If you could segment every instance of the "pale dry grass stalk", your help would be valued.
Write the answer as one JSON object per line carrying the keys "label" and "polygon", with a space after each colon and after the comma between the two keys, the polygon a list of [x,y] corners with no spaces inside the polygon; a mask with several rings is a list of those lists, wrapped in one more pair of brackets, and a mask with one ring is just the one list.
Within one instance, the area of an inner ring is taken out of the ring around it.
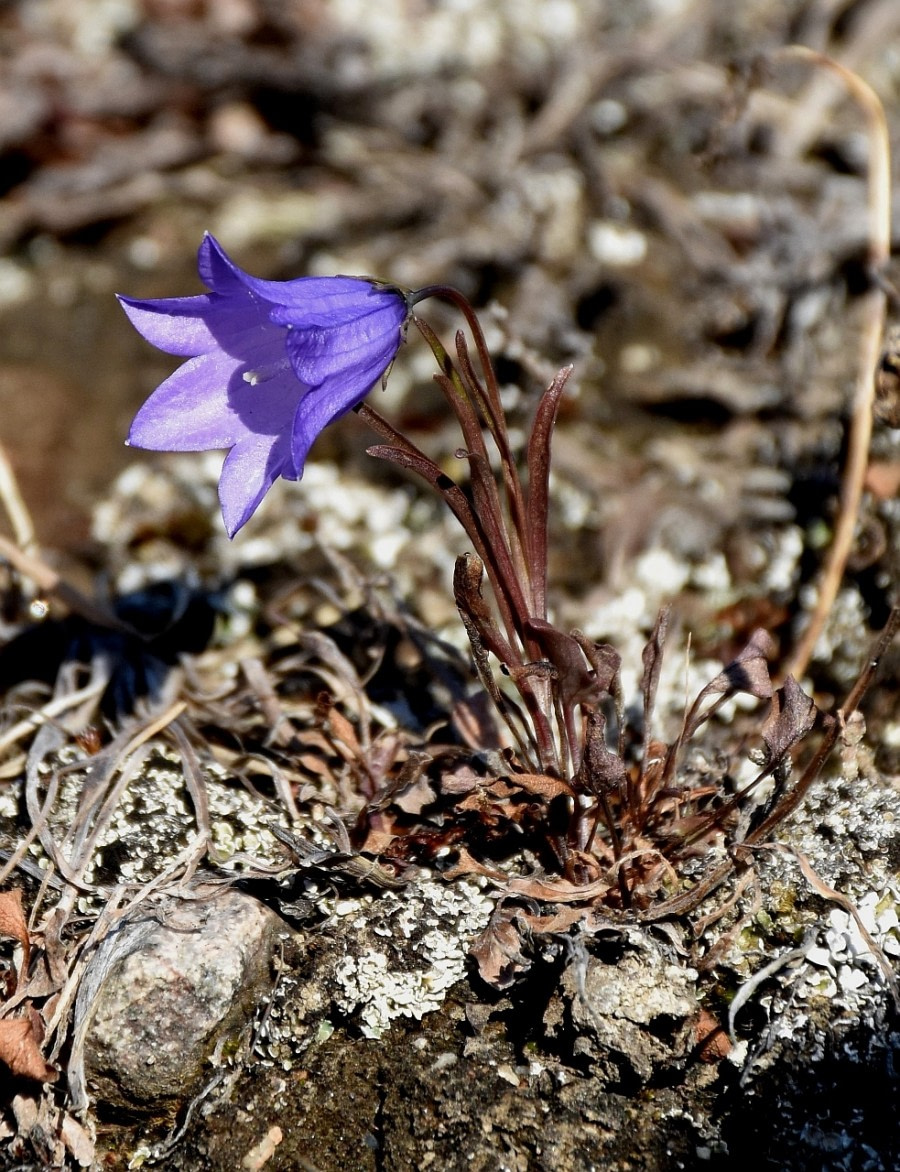
{"label": "pale dry grass stalk", "polygon": [[23,551],[31,552],[36,546],[35,528],[29,511],[20,491],[15,473],[7,454],[4,445],[0,442],[0,500],[8,516],[16,542]]}
{"label": "pale dry grass stalk", "polygon": [[855,73],[830,57],[801,46],[788,46],[777,55],[782,58],[805,61],[836,74],[866,116],[869,142],[868,209],[868,266],[873,279],[863,305],[864,325],[860,339],[858,367],[848,432],[848,454],[842,477],[839,512],[836,520],[833,539],[823,568],[816,604],[807,626],[785,667],[785,672],[800,678],[806,670],[838,593],[852,548],[859,514],[871,440],[875,381],[886,323],[887,295],[878,279],[890,258],[891,236],[891,175],[889,131],[883,104],[874,90]]}

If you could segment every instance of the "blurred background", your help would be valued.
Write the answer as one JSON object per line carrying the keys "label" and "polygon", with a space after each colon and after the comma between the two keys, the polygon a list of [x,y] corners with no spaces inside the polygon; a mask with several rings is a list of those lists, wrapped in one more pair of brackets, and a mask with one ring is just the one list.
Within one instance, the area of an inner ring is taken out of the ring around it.
{"label": "blurred background", "polygon": [[[44,544],[84,556],[90,552],[90,509],[133,454],[122,446],[132,412],[175,363],[149,348],[126,324],[112,295],[169,296],[200,292],[194,258],[203,230],[211,230],[241,265],[259,276],[364,273],[411,286],[450,281],[484,307],[511,411],[525,420],[557,365],[574,361],[577,373],[556,443],[556,492],[577,539],[559,554],[558,574],[576,589],[580,562],[613,581],[636,551],[660,543],[686,559],[724,548],[733,577],[755,572],[745,545],[760,526],[815,528],[833,508],[842,430],[856,360],[857,300],[867,286],[864,118],[828,76],[772,56],[792,41],[823,50],[857,71],[880,93],[895,127],[900,70],[900,9],[895,0],[752,0],[728,7],[714,0],[107,0],[8,0],[0,5],[0,430]],[[383,406],[422,442],[454,449],[421,346],[398,361]],[[350,419],[322,439],[314,454],[363,460],[362,428]],[[890,438],[882,438],[886,464],[897,467]]]}

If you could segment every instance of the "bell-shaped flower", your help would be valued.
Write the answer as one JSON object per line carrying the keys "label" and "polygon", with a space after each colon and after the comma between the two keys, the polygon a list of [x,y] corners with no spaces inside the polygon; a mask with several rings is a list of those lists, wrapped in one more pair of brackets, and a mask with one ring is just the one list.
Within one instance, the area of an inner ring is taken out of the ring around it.
{"label": "bell-shaped flower", "polygon": [[153,300],[118,299],[135,328],[158,349],[188,359],[147,399],[132,423],[127,442],[134,446],[161,451],[196,451],[228,447],[218,487],[226,529],[232,537],[249,519],[277,477],[300,479],[312,442],[327,425],[359,404],[386,372],[401,343],[408,314],[407,298],[399,290],[357,277],[309,277],[281,282],[256,279],[236,266],[208,233],[198,251],[199,274],[210,292],[198,296]]}

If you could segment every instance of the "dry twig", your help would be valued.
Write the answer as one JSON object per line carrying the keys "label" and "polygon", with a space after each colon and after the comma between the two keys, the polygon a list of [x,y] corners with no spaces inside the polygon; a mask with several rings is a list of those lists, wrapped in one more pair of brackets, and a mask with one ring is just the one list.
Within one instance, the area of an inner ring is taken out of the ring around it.
{"label": "dry twig", "polygon": [[[822,575],[817,601],[808,625],[784,670],[798,677],[804,674],[838,593],[853,543],[868,462],[875,384],[886,320],[887,296],[880,283],[875,279],[865,296],[863,309],[865,322],[860,342],[860,354],[849,428],[847,460],[842,479],[840,506],[833,539]],[[831,58],[801,46],[789,46],[779,56],[807,61],[836,73],[867,118],[870,149],[868,188],[869,238],[868,243],[868,265],[873,278],[881,274],[890,257],[891,233],[891,182],[889,133],[884,108],[876,93],[856,74]]]}

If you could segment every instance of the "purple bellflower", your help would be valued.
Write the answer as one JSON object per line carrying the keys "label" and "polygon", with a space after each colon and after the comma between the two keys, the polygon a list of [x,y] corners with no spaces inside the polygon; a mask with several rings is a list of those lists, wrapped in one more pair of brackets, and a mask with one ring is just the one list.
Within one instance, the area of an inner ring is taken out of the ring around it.
{"label": "purple bellflower", "polygon": [[404,293],[365,279],[344,277],[310,277],[280,282],[257,279],[238,268],[209,233],[199,247],[198,270],[210,292],[198,296],[153,300],[119,299],[131,322],[144,338],[163,351],[189,359],[155,390],[133,420],[127,442],[133,446],[162,451],[194,451],[229,448],[218,485],[225,528],[232,537],[250,518],[277,477],[299,480],[311,445],[324,427],[359,404],[386,372],[400,346],[409,310]]}

